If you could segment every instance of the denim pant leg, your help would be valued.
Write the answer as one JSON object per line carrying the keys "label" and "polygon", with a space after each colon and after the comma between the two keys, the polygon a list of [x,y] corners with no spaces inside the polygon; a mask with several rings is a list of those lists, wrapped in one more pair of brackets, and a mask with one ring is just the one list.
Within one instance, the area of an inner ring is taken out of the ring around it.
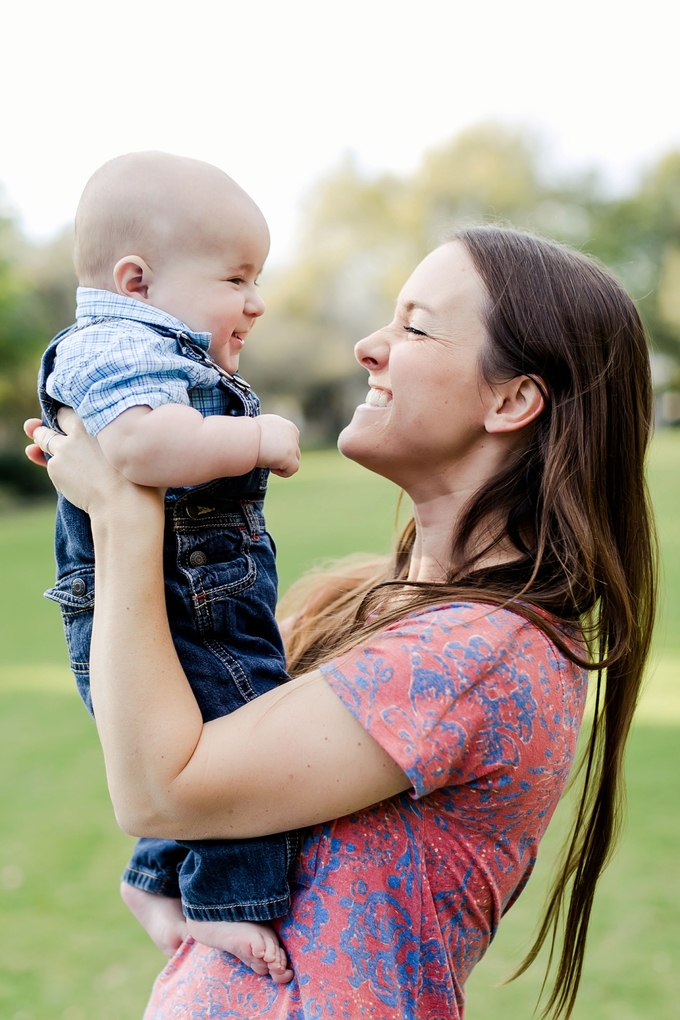
{"label": "denim pant leg", "polygon": [[[274,616],[276,600],[276,577],[273,547],[264,527],[260,504],[224,497],[219,482],[204,488],[192,498],[185,497],[173,511],[177,545],[174,565],[168,552],[165,565],[167,602],[175,646],[205,720],[223,716],[287,680],[282,644]],[[269,921],[288,912],[290,897],[287,876],[298,850],[298,833],[293,832],[235,841],[181,841],[188,852],[180,870],[179,881],[185,915],[190,919],[210,921]]]}
{"label": "denim pant leg", "polygon": [[178,873],[187,854],[187,849],[175,841],[152,838],[142,838],[137,841],[131,858],[121,878],[126,883],[144,891],[167,897],[180,898],[180,891]]}
{"label": "denim pant leg", "polygon": [[[56,518],[55,547],[58,575],[57,583],[45,593],[47,598],[58,603],[61,610],[71,669],[74,675],[79,693],[89,713],[93,716],[89,670],[90,649],[94,611],[94,554],[89,519],[86,514],[59,495]],[[174,897],[180,897],[178,870],[188,851],[172,840],[142,839],[137,843],[132,857],[122,877],[127,883],[147,891]]]}
{"label": "denim pant leg", "polygon": [[297,832],[291,832],[247,840],[182,842],[181,846],[188,852],[179,872],[179,881],[183,910],[187,918],[200,921],[256,921],[265,922],[285,915],[291,906],[288,873],[298,851],[299,842]]}

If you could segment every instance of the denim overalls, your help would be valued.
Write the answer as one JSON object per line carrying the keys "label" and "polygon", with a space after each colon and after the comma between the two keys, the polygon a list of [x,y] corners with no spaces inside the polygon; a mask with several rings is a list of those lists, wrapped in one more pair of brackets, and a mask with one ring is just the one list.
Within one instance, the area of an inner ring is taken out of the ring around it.
{"label": "denim overalls", "polygon": [[[168,490],[165,507],[164,572],[167,610],[175,648],[206,722],[221,717],[287,680],[283,647],[275,617],[277,582],[274,545],[264,526],[263,507],[268,471],[256,468],[245,476],[217,480],[201,486]],[[172,897],[181,896],[185,915],[194,920],[229,921],[266,921],[286,914],[290,901],[287,875],[298,848],[298,834],[294,832],[236,841],[180,841],[140,838],[122,879],[146,891]],[[94,552],[88,515],[58,495],[55,540],[57,584],[44,594],[61,607],[71,666],[81,696],[91,714],[89,659],[94,603]],[[223,373],[219,385],[227,392],[227,414],[257,416],[260,404],[245,380]],[[60,405],[45,392],[59,342],[78,328],[74,326],[56,335],[42,358],[38,390],[46,424],[58,430],[56,413]],[[184,334],[160,325],[149,325],[157,332],[177,339],[183,356],[200,361],[206,355]]]}

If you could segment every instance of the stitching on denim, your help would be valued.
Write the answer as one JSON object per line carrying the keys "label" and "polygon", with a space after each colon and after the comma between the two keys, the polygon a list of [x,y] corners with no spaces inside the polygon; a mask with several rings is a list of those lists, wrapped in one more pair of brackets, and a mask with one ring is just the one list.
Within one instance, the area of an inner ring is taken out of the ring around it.
{"label": "stitching on denim", "polygon": [[125,868],[125,873],[130,873],[142,875],[142,876],[151,878],[160,882],[166,882],[169,880],[165,877],[156,875],[152,872],[144,870],[140,868],[134,868],[129,866]]}
{"label": "stitching on denim", "polygon": [[188,532],[210,530],[216,528],[238,527],[242,522],[240,515],[214,513],[201,520],[190,518],[177,520],[173,522],[173,527],[176,532]]}
{"label": "stitching on denim", "polygon": [[252,568],[246,576],[240,581],[208,589],[203,589],[204,593],[203,599],[208,603],[217,601],[221,601],[224,597],[232,594],[236,595],[252,587],[257,579],[257,566],[250,556],[246,557],[252,563]]}
{"label": "stitching on denim", "polygon": [[295,830],[284,833],[286,841],[287,855],[287,869],[290,869],[299,852],[301,843],[300,835],[298,831]]}
{"label": "stitching on denim", "polygon": [[245,907],[284,904],[288,902],[290,898],[289,894],[275,898],[250,901],[246,901],[242,900],[229,903],[217,904],[195,904],[190,902],[183,897],[183,904],[190,909],[199,911],[202,910],[227,909]]}
{"label": "stitching on denim", "polygon": [[249,678],[238,661],[229,652],[220,642],[206,640],[205,645],[223,664],[227,669],[230,674],[233,681],[242,697],[247,701],[251,701],[255,699],[257,695],[250,682]]}
{"label": "stitching on denim", "polygon": [[80,607],[72,606],[67,603],[63,602],[59,599],[46,595],[45,597],[57,603],[60,607],[64,618],[69,618],[77,616],[87,612],[93,612],[94,608],[94,600],[88,605]]}
{"label": "stitching on denim", "polygon": [[[185,506],[187,502],[192,502],[198,495],[201,499],[205,495],[212,495],[214,492],[218,498],[226,498],[219,496],[219,492],[223,487],[224,479],[215,479],[217,480],[197,486],[182,494],[177,500],[175,504],[175,514],[179,506]],[[245,502],[262,502],[264,497],[260,496],[259,498],[253,499],[234,497],[231,501],[238,504]]]}
{"label": "stitching on denim", "polygon": [[182,548],[182,531],[191,533],[193,529],[185,527],[181,528],[173,527],[177,540],[177,565],[182,574],[187,578],[192,595],[192,601],[198,623],[199,631],[204,637],[213,627],[213,621],[209,609],[210,603],[220,600],[225,596],[236,595],[253,586],[257,578],[257,566],[250,552],[249,540],[244,542],[244,547],[241,552],[246,562],[247,572],[244,577],[237,581],[217,587],[205,588],[200,574],[196,571],[184,566],[179,562],[182,555],[187,550]]}

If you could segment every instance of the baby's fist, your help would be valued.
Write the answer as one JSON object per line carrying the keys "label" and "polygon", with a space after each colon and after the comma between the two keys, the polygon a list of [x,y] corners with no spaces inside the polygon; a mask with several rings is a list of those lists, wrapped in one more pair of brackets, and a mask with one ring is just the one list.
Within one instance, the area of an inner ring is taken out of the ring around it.
{"label": "baby's fist", "polygon": [[274,474],[283,477],[289,477],[298,471],[300,458],[299,443],[299,429],[290,421],[274,414],[264,414],[255,419],[258,423],[260,428],[260,442],[257,466],[269,468]]}

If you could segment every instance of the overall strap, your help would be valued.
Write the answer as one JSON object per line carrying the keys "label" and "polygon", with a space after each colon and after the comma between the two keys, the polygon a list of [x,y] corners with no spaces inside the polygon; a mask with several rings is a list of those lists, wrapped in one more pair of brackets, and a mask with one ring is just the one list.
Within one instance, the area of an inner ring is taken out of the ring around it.
{"label": "overall strap", "polygon": [[[246,416],[256,416],[259,412],[259,402],[249,383],[236,374],[232,376],[223,369],[185,332],[161,324],[144,323],[145,326],[162,336],[174,339],[178,344],[182,355],[196,362],[203,364],[217,372],[220,377],[219,385],[238,399]],[[38,380],[38,394],[41,404],[45,421],[53,428],[58,429],[56,414],[61,405],[50,397],[46,390],[46,382],[53,369],[58,345],[65,337],[83,328],[76,323],[57,334],[50,343],[42,358]],[[121,321],[119,316],[101,316],[87,323],[87,327],[106,321]]]}
{"label": "overall strap", "polygon": [[214,359],[185,332],[173,330],[168,327],[152,324],[151,327],[162,335],[173,337],[178,342],[182,355],[190,359],[203,364],[216,371],[220,377],[220,385],[229,392],[238,397],[247,416],[256,416],[259,412],[259,402],[249,383],[237,374],[231,375],[214,361]]}
{"label": "overall strap", "polygon": [[60,432],[57,420],[57,411],[61,405],[48,395],[46,388],[46,382],[53,369],[58,345],[66,337],[81,328],[75,323],[61,331],[52,339],[42,357],[37,382],[38,394],[45,423],[50,427]]}

